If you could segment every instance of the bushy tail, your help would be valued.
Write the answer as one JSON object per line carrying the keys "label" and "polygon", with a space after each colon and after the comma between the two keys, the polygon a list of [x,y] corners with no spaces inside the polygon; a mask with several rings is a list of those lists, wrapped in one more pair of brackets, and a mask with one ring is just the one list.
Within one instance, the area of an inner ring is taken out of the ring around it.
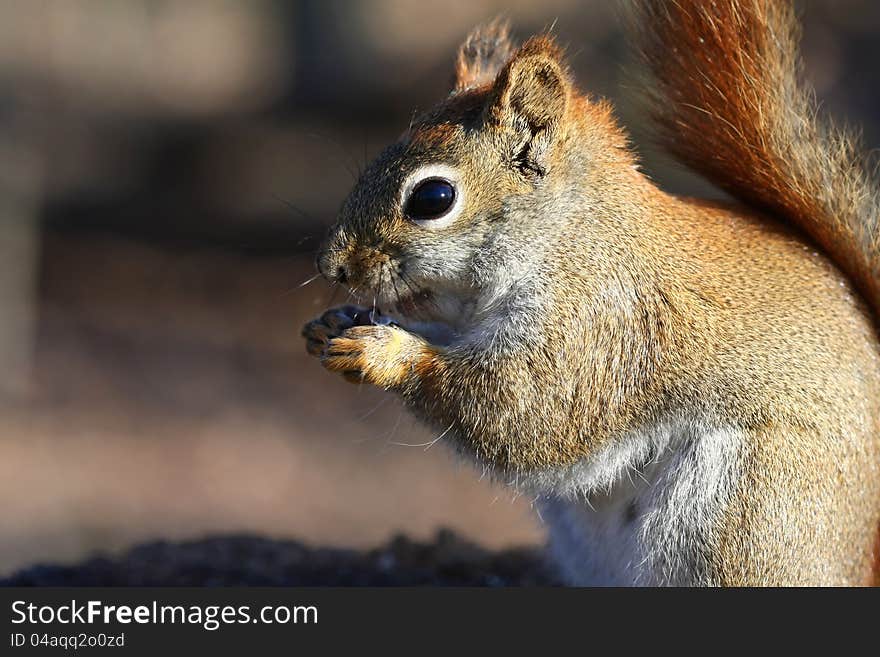
{"label": "bushy tail", "polygon": [[803,229],[837,262],[880,314],[880,236],[878,232],[880,193],[852,137],[819,119],[811,90],[800,82],[799,27],[790,3],[785,0],[636,0],[633,4],[640,46],[648,71],[652,74],[651,103],[664,146],[682,162],[745,202],[770,211]]}

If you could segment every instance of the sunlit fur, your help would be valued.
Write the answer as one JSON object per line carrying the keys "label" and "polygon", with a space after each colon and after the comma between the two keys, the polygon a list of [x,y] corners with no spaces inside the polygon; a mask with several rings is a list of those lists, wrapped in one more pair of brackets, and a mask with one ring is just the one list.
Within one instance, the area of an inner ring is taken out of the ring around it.
{"label": "sunlit fur", "polygon": [[[362,303],[396,319],[398,325],[353,326],[342,311],[331,311],[304,328],[309,350],[331,371],[394,391],[463,454],[502,481],[543,497],[555,555],[572,583],[691,584],[865,584],[871,580],[880,514],[880,363],[876,330],[868,303],[877,303],[877,193],[849,141],[818,123],[808,93],[799,85],[791,10],[771,0],[648,1],[634,7],[649,62],[655,114],[674,154],[733,193],[743,205],[723,205],[670,196],[638,172],[634,155],[609,106],[577,91],[558,47],[545,35],[514,48],[495,26],[490,48],[462,47],[453,94],[420,118],[366,170],[347,200],[318,260],[321,273],[352,288]],[[435,230],[409,222],[401,211],[401,186],[413,172],[432,164],[453,168],[464,195],[456,220]]]}

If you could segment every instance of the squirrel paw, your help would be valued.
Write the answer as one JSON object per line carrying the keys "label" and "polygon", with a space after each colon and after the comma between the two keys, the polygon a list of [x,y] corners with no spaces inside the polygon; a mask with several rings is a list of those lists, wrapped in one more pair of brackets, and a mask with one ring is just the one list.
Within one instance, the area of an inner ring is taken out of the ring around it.
{"label": "squirrel paw", "polygon": [[358,317],[364,310],[348,306],[328,311],[320,318],[312,321],[304,327],[303,334],[307,341],[307,349],[310,354],[320,357],[323,365],[328,370],[341,373],[345,379],[353,383],[369,383],[385,388],[390,388],[401,385],[411,374],[420,357],[424,354],[426,345],[423,339],[395,325],[368,324],[364,326],[358,322]]}
{"label": "squirrel paw", "polygon": [[390,388],[401,385],[411,373],[414,365],[422,352],[423,340],[398,327],[382,325],[370,325],[368,326],[355,326],[344,331],[341,336],[330,340],[322,358],[322,363],[328,370],[342,373],[346,380],[355,383],[369,383],[385,388]]}
{"label": "squirrel paw", "polygon": [[359,320],[368,310],[351,305],[347,305],[326,311],[320,318],[313,320],[305,325],[302,331],[302,335],[306,340],[306,348],[309,354],[316,356],[322,356],[328,345],[329,341],[341,335],[343,331],[363,323]]}

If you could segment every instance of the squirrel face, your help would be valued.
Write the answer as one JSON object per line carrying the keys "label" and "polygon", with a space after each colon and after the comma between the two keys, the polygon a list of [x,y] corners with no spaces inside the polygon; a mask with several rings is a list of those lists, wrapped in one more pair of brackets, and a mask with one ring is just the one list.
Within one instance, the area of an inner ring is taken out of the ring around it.
{"label": "squirrel face", "polygon": [[347,285],[357,297],[373,301],[383,311],[405,318],[464,326],[485,297],[496,295],[499,282],[514,280],[516,264],[528,256],[519,245],[547,239],[546,218],[556,216],[552,204],[564,204],[572,179],[583,178],[583,146],[592,142],[581,133],[593,113],[599,120],[593,129],[604,141],[596,147],[606,151],[621,147],[607,142],[617,135],[603,105],[592,105],[574,92],[557,46],[547,37],[532,38],[513,54],[504,25],[492,25],[474,49],[471,36],[459,55],[456,88],[444,102],[416,120],[398,142],[386,149],[364,172],[343,205],[337,221],[318,257],[318,270],[331,281]]}
{"label": "squirrel face", "polygon": [[366,170],[343,206],[331,236],[319,256],[318,269],[330,279],[347,285],[365,299],[375,298],[382,309],[421,319],[448,320],[462,311],[461,305],[479,294],[479,281],[474,278],[474,257],[504,219],[503,199],[526,191],[526,185],[516,173],[502,166],[502,153],[491,144],[491,134],[481,128],[483,93],[456,96],[433,114],[420,120],[395,144],[385,150]]}

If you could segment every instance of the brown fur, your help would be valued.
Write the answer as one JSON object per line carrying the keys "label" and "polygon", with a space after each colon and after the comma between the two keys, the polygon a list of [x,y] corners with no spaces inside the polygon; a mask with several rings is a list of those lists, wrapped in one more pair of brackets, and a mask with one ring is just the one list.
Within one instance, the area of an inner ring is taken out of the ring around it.
{"label": "brown fur", "polygon": [[[770,0],[650,2],[641,5],[645,50],[657,82],[654,106],[671,151],[747,204],[735,207],[669,196],[638,172],[624,133],[605,104],[578,93],[556,45],[547,36],[529,40],[485,81],[486,66],[459,57],[457,92],[423,117],[367,170],[345,205],[318,262],[321,272],[377,299],[407,322],[432,322],[452,327],[455,338],[443,345],[405,326],[356,326],[334,310],[304,328],[309,348],[327,368],[398,392],[417,414],[454,437],[459,450],[510,481],[584,462],[638,432],[652,431],[670,419],[739,436],[737,479],[724,482],[718,516],[707,525],[685,526],[674,540],[654,544],[655,582],[726,584],[863,584],[871,582],[880,507],[880,349],[871,313],[849,282],[877,304],[876,194],[847,140],[819,124],[806,92],[797,84],[791,11]],[[401,210],[401,186],[419,167],[440,162],[453,168],[464,196],[457,221],[439,230],[413,224]]]}
{"label": "brown fur", "polygon": [[799,83],[800,67],[797,44],[799,31],[791,3],[777,0],[717,0],[710,3],[650,0],[634,3],[644,62],[653,76],[649,104],[660,127],[664,146],[683,162],[742,199],[769,210],[804,229],[852,279],[876,309],[880,308],[880,231],[878,227],[878,189],[868,178],[855,140],[819,118],[809,89]]}

